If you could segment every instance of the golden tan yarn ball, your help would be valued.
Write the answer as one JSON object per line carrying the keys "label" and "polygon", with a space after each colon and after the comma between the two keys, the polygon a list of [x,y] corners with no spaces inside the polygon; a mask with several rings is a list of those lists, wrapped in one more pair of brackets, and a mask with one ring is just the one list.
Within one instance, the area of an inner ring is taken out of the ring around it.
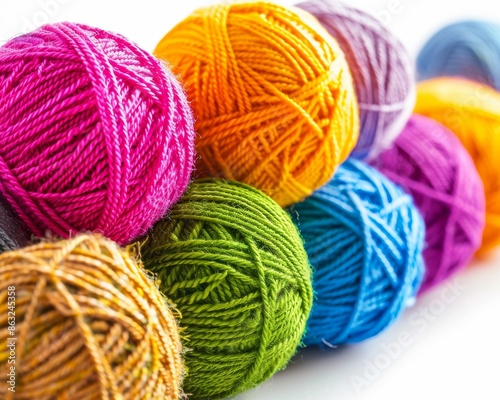
{"label": "golden tan yarn ball", "polygon": [[71,240],[43,243],[0,255],[0,372],[3,382],[6,376],[8,382],[0,385],[0,399],[61,400],[121,399],[126,400],[153,399],[178,399],[183,370],[181,360],[181,344],[174,316],[153,283],[129,254],[114,243],[99,236],[81,235]]}

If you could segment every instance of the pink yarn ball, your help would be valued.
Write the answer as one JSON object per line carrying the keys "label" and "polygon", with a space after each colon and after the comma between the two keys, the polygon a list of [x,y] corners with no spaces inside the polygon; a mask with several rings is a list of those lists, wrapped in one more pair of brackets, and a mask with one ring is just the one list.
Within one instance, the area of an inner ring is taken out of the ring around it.
{"label": "pink yarn ball", "polygon": [[183,90],[170,71],[154,57],[122,37],[99,29],[77,24],[63,23],[44,26],[33,32],[13,39],[0,48],[0,190],[29,228],[37,235],[43,235],[47,229],[64,238],[79,231],[99,231],[122,245],[146,232],[182,194],[188,184],[194,159],[194,139],[193,118]]}
{"label": "pink yarn ball", "polygon": [[449,130],[439,123],[426,117],[414,114],[410,119],[392,147],[381,154],[372,164],[390,179],[412,195],[415,203],[424,218],[426,229],[424,256],[426,271],[421,288],[421,292],[437,284],[467,265],[480,246],[485,223],[485,198],[484,187],[471,157],[457,137]]}

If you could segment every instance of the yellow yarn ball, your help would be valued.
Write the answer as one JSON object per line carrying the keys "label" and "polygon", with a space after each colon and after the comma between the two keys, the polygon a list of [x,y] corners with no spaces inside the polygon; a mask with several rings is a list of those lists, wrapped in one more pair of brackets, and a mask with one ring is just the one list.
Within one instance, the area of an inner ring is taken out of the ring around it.
{"label": "yellow yarn ball", "polygon": [[483,243],[479,253],[485,253],[500,243],[500,169],[499,165],[500,147],[500,94],[487,86],[460,78],[437,78],[419,83],[418,88],[417,101],[415,112],[432,118],[446,126],[457,135],[472,157],[484,184],[486,200],[486,226],[483,237]]}
{"label": "yellow yarn ball", "polygon": [[185,85],[194,110],[198,136],[196,146],[200,156],[197,167],[199,175],[222,177],[247,183],[265,192],[282,206],[297,202],[330,180],[338,165],[346,159],[357,142],[359,130],[359,118],[353,82],[344,55],[336,42],[313,17],[300,10],[265,2],[219,4],[197,10],[171,30],[158,44],[154,54],[171,63]]}

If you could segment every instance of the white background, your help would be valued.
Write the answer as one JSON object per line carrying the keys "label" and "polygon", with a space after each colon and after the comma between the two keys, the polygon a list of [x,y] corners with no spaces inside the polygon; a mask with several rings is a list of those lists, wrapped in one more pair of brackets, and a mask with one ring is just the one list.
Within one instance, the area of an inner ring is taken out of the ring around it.
{"label": "white background", "polygon": [[[368,399],[372,400],[413,399],[459,399],[500,400],[500,250],[483,260],[476,261],[459,275],[450,287],[445,285],[427,293],[390,328],[378,337],[360,344],[325,353],[315,349],[302,351],[285,370],[252,391],[236,396],[241,400],[277,400]],[[89,0],[0,0],[0,44],[19,33],[26,32],[43,23],[68,20],[85,23],[121,33],[150,51],[170,28],[198,6],[214,3],[209,0],[139,0],[117,1]],[[466,18],[487,18],[500,21],[500,13],[493,11],[495,2],[488,0],[461,1],[441,0],[350,0],[349,3],[374,13],[406,44],[412,55],[416,56],[421,45],[438,28],[451,21]],[[293,5],[294,1],[281,1]]]}

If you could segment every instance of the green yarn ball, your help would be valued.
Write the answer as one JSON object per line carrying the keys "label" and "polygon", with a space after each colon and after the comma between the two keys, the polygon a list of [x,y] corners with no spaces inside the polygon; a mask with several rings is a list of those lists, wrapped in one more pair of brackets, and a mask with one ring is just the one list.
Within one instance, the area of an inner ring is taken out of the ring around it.
{"label": "green yarn ball", "polygon": [[180,324],[183,329],[187,374],[183,390],[192,398],[222,398],[231,396],[256,386],[284,367],[300,345],[312,304],[313,295],[310,266],[300,237],[289,216],[270,197],[247,185],[236,182],[212,179],[204,179],[194,182],[165,219],[158,222],[142,245],[141,251],[145,267],[157,274],[161,291],[175,304],[182,315]]}

